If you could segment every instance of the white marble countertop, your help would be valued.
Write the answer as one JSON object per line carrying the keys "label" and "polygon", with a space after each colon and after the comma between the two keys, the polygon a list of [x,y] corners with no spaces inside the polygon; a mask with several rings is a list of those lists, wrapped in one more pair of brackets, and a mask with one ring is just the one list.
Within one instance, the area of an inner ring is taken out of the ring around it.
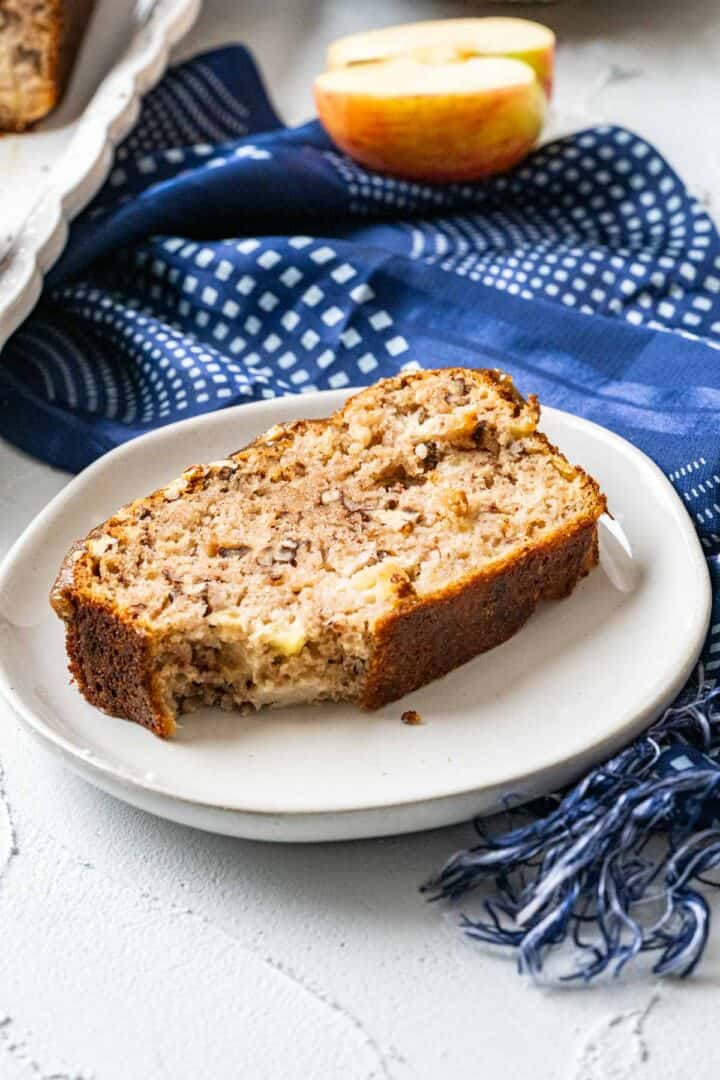
{"label": "white marble countertop", "polygon": [[[451,925],[418,895],[417,886],[449,853],[473,840],[470,826],[402,838],[323,846],[283,847],[213,837],[154,819],[108,798],[65,771],[29,740],[7,708],[0,709],[0,1080],[200,1080],[312,1080],[429,1080],[508,1076],[515,1080],[624,1080],[715,1079],[720,1062],[716,1020],[720,972],[720,936],[715,934],[698,976],[686,983],[636,981],[585,992],[541,992],[518,977],[512,965],[466,945]],[[562,1],[547,7],[512,6],[552,24],[560,33],[557,98],[561,110],[627,124],[653,141],[717,215],[720,204],[720,10],[716,0]],[[363,4],[310,0],[273,4],[250,0],[207,0],[199,23],[177,51],[180,57],[229,40],[244,40],[254,47],[283,116],[294,123],[311,115],[309,87],[328,39],[356,28],[433,15],[486,11],[485,4],[365,0]],[[0,443],[0,555],[67,478]]]}

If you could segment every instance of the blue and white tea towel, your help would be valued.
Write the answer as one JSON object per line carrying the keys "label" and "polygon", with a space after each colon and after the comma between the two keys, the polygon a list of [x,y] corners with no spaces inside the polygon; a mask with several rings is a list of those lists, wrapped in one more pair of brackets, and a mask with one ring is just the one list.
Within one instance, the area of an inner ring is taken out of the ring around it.
{"label": "blue and white tea towel", "polygon": [[[710,909],[696,883],[720,857],[720,710],[714,685],[720,662],[720,238],[708,215],[651,145],[619,127],[594,128],[543,147],[512,173],[480,183],[436,187],[375,176],[338,153],[316,123],[287,130],[274,113],[248,52],[233,46],[199,57],[171,71],[146,100],[137,127],[117,151],[114,168],[103,190],[74,224],[65,254],[49,276],[39,307],[7,344],[0,360],[0,434],[51,464],[76,471],[117,444],[164,423],[256,398],[362,384],[409,367],[461,364],[502,367],[543,402],[588,417],[622,434],[654,458],[674,483],[695,523],[715,582],[715,610],[699,676],[653,730],[562,797],[534,805],[532,822],[454,857],[430,888],[452,898],[490,882],[496,893],[481,918],[465,921],[471,935],[516,949],[523,969],[537,974],[563,941],[573,943],[569,978],[591,978],[649,950],[660,973],[689,971],[702,953]],[[660,837],[662,847],[644,847],[649,835]]]}

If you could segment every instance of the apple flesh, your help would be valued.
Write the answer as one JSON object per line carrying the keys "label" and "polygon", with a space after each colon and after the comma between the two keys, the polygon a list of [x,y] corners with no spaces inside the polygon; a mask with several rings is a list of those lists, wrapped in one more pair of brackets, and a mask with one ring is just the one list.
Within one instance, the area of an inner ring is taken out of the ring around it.
{"label": "apple flesh", "polygon": [[345,37],[331,44],[328,51],[327,64],[329,70],[406,56],[427,63],[440,63],[477,57],[507,57],[521,60],[532,66],[549,99],[552,87],[555,36],[549,28],[530,20],[508,17],[464,18],[428,21],[396,26]]}
{"label": "apple flesh", "polygon": [[353,159],[372,169],[406,179],[435,182],[476,180],[507,169],[522,159],[533,146],[542,127],[547,99],[533,67],[525,61],[503,57],[439,58],[436,52],[432,60],[399,54],[386,59],[356,60],[328,71],[316,79],[314,91],[320,121],[334,142]]}

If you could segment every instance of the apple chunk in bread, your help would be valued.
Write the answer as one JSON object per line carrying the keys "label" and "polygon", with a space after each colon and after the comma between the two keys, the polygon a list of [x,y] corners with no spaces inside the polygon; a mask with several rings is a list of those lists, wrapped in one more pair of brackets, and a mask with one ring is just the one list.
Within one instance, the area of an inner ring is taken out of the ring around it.
{"label": "apple chunk in bread", "polygon": [[478,179],[510,168],[527,154],[537,139],[543,123],[546,99],[534,69],[527,62],[502,57],[458,59],[429,62],[406,55],[383,60],[353,63],[326,72],[315,80],[315,99],[321,123],[335,143],[352,158],[370,168],[403,178],[425,181],[460,181]]}
{"label": "apple chunk in bread", "polygon": [[333,43],[328,50],[327,65],[330,70],[352,65],[385,60],[401,56],[408,56],[427,63],[438,63],[480,57],[509,57],[524,61],[534,69],[548,97],[552,87],[555,36],[549,28],[529,20],[507,17],[465,18],[428,21],[395,26],[345,37]]}

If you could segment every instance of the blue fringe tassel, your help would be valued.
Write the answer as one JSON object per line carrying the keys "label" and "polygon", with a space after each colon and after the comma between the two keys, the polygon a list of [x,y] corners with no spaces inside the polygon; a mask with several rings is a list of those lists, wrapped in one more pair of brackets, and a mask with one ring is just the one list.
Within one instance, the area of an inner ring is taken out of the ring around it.
{"label": "blue fringe tassel", "polygon": [[479,919],[463,913],[460,926],[469,937],[493,945],[510,947],[517,955],[519,970],[539,981],[547,981],[545,969],[551,957],[562,971],[550,981],[590,981],[604,974],[616,975],[643,954],[650,954],[655,975],[690,975],[700,959],[708,937],[710,910],[697,884],[715,884],[704,876],[720,863],[720,687],[706,679],[702,664],[676,703],[644,735],[605,764],[596,768],[566,794],[507,811],[514,820],[532,821],[491,837],[482,821],[475,822],[481,841],[477,847],[455,854],[423,889],[434,899],[456,900],[475,889],[491,888],[494,896],[483,901]]}

